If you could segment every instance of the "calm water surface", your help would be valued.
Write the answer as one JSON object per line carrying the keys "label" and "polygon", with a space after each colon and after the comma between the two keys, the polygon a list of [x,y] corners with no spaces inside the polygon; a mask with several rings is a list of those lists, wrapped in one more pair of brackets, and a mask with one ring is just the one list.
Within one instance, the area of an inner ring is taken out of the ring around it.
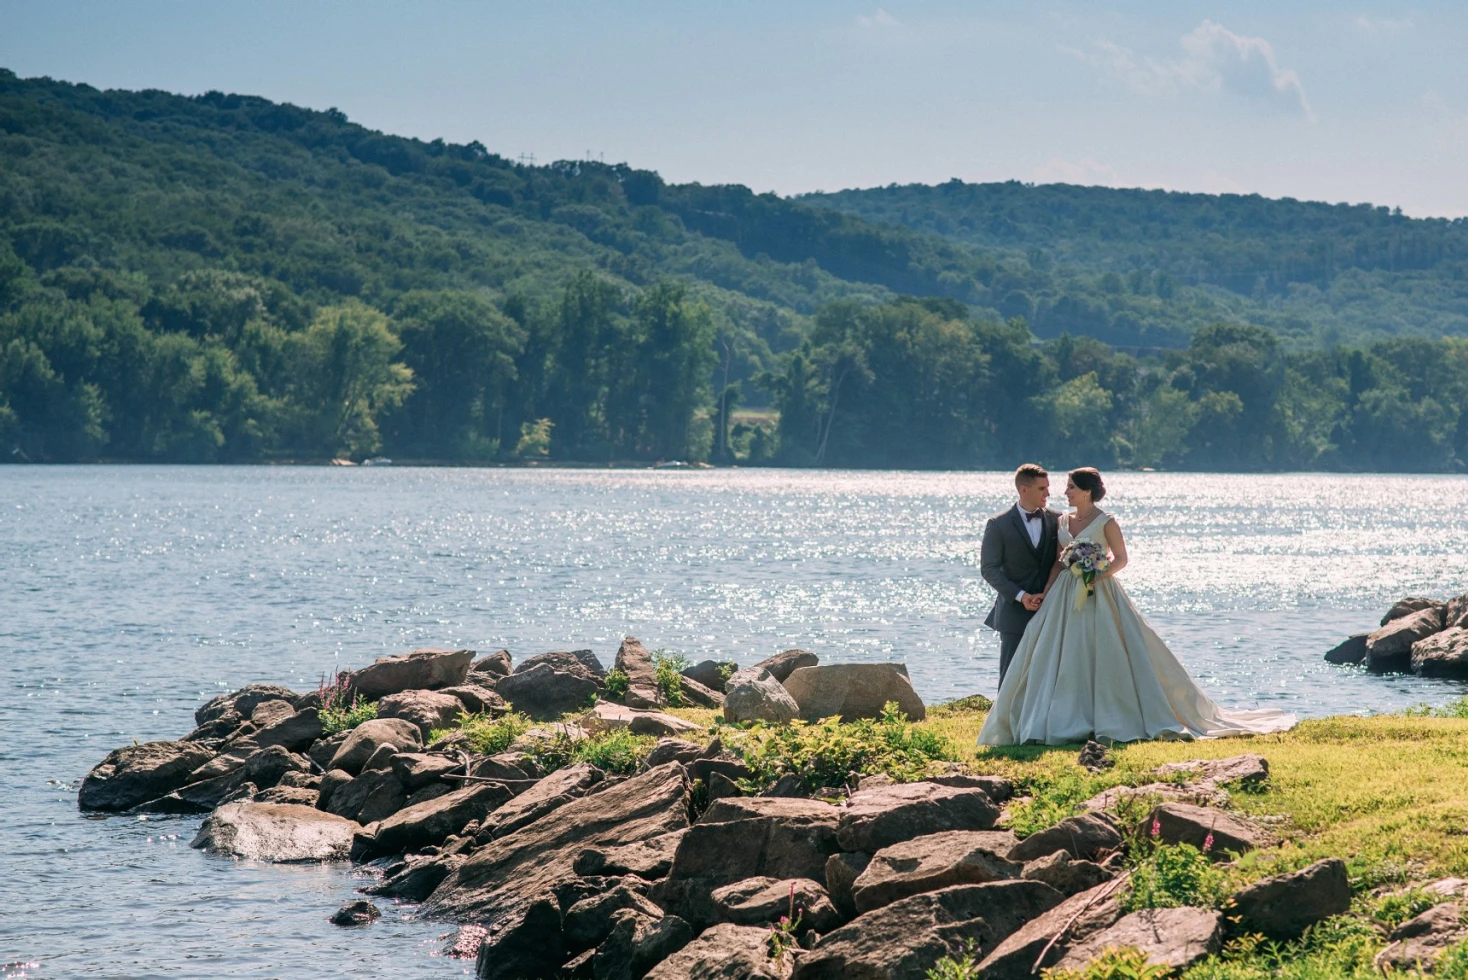
{"label": "calm water surface", "polygon": [[[116,744],[182,736],[202,698],[255,681],[312,689],[322,675],[418,646],[508,647],[517,657],[556,648],[592,647],[607,663],[625,632],[654,647],[748,663],[793,645],[815,650],[825,661],[901,659],[928,701],[995,689],[997,639],[979,627],[992,596],[976,572],[982,519],[1009,503],[1005,474],[107,467],[61,468],[0,467],[0,977],[445,977],[470,973],[471,965],[438,956],[444,928],[393,907],[371,928],[342,931],[325,921],[363,882],[348,869],[263,866],[211,858],[188,848],[199,819],[81,818],[74,804],[79,778]],[[1455,477],[1115,475],[1107,505],[1126,531],[1133,558],[1123,580],[1139,606],[1217,700],[1232,706],[1275,704],[1307,716],[1385,711],[1457,697],[1463,685],[1327,667],[1320,655],[1346,634],[1370,627],[1397,596],[1468,592],[1468,566],[1448,515],[1468,513],[1468,479]]]}

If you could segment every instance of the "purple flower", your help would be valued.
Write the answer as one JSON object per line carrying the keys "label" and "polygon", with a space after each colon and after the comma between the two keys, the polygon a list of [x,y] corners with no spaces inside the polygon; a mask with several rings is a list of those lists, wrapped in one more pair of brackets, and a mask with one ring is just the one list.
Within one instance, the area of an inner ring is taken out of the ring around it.
{"label": "purple flower", "polygon": [[1159,837],[1161,832],[1160,819],[1155,817],[1154,818],[1151,827],[1151,836],[1155,838]]}

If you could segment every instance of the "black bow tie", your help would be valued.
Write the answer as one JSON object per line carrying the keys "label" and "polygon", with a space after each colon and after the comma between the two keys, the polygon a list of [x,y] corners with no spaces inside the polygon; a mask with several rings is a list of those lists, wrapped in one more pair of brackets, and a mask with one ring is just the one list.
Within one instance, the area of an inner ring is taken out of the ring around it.
{"label": "black bow tie", "polygon": [[1041,519],[1043,514],[1043,508],[1030,512],[1024,512],[1025,518],[1028,521]]}

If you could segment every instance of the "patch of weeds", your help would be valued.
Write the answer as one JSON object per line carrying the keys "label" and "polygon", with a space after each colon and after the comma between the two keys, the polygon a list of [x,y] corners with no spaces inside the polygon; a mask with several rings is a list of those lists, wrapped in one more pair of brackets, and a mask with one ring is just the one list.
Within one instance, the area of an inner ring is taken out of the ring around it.
{"label": "patch of weeds", "polygon": [[1031,799],[1012,805],[1010,809],[1010,828],[1021,838],[1055,825],[1064,819],[1080,812],[1082,803],[1115,783],[1114,779],[1094,776],[1077,766],[1041,768],[1025,776],[1024,787]]}
{"label": "patch of weeds", "polygon": [[1405,709],[1402,714],[1407,717],[1426,717],[1468,719],[1468,696],[1462,696],[1440,707],[1434,707],[1426,703]]}
{"label": "patch of weeds", "polygon": [[812,725],[797,723],[771,727],[757,725],[747,731],[727,734],[726,745],[738,752],[754,774],[751,782],[762,788],[791,773],[799,777],[809,790],[845,785],[854,773],[865,775],[883,773],[899,781],[912,781],[926,774],[932,762],[957,761],[958,755],[949,741],[938,734],[910,723],[893,702],[887,703],[880,719],[843,723],[834,718]]}
{"label": "patch of weeds", "polygon": [[927,710],[931,712],[946,713],[979,712],[986,712],[992,709],[993,701],[984,695],[976,694],[932,706]]}
{"label": "patch of weeds", "polygon": [[1458,943],[1446,950],[1437,962],[1433,970],[1433,976],[1439,980],[1468,980],[1468,941]]}
{"label": "patch of weeds", "polygon": [[523,714],[509,713],[497,718],[487,713],[461,715],[459,727],[447,729],[435,729],[430,732],[428,740],[430,745],[453,733],[460,733],[471,750],[478,754],[493,755],[506,751],[517,738],[531,727],[531,720]]}
{"label": "patch of weeds", "polygon": [[1443,900],[1441,896],[1434,896],[1416,888],[1411,888],[1402,891],[1368,898],[1359,904],[1360,910],[1371,919],[1382,924],[1386,929],[1390,930],[1426,911]]}
{"label": "patch of weeds", "polygon": [[324,735],[329,737],[354,728],[366,721],[374,719],[379,715],[377,703],[363,701],[357,691],[352,688],[350,672],[339,672],[334,681],[329,683],[323,678],[318,686],[318,694],[321,700],[319,715]]}
{"label": "patch of weeds", "polygon": [[628,692],[629,680],[627,673],[619,668],[615,668],[606,674],[603,684],[608,696],[617,700],[621,700],[625,698]]}
{"label": "patch of weeds", "polygon": [[979,968],[980,956],[979,950],[972,939],[968,939],[965,944],[964,952],[957,956],[946,956],[940,959],[925,974],[926,980],[979,980],[980,976]]}
{"label": "patch of weeds", "polygon": [[738,667],[736,663],[732,662],[723,662],[719,664],[718,670],[721,683],[726,683]]}
{"label": "patch of weeds", "polygon": [[669,654],[663,649],[652,651],[652,660],[656,675],[656,682],[666,704],[675,707],[684,706],[684,700],[681,693],[682,679],[681,672],[690,666],[689,660],[682,654]]}
{"label": "patch of weeds", "polygon": [[1231,877],[1206,854],[1189,844],[1159,845],[1133,863],[1122,906],[1129,912],[1150,908],[1172,908],[1188,906],[1210,908],[1221,908],[1232,893]]}
{"label": "patch of weeds", "polygon": [[1145,953],[1134,947],[1112,947],[1103,951],[1101,955],[1081,970],[1061,970],[1049,969],[1042,971],[1043,980],[1163,980],[1172,973],[1172,968],[1162,964],[1150,964]]}
{"label": "patch of weeds", "polygon": [[635,774],[639,769],[643,760],[656,742],[654,737],[634,735],[626,729],[615,729],[601,735],[593,736],[575,743],[572,755],[576,762],[587,762],[608,773],[623,774]]}
{"label": "patch of weeds", "polygon": [[798,948],[798,932],[803,915],[803,909],[796,908],[795,899],[795,882],[790,884],[788,913],[780,918],[779,922],[773,925],[768,940],[768,956],[777,963],[783,964],[785,958],[794,949]]}
{"label": "patch of weeds", "polygon": [[1341,980],[1380,980],[1381,975],[1374,965],[1374,958],[1384,944],[1377,927],[1359,916],[1344,915],[1328,919],[1311,927],[1300,940],[1283,943],[1271,941],[1256,933],[1246,933],[1230,941],[1221,953],[1211,957],[1184,973],[1182,980]]}

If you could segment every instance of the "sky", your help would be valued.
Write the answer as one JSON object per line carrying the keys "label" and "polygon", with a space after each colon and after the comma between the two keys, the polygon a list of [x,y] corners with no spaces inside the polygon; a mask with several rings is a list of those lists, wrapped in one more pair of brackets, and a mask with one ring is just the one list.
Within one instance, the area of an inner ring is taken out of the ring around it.
{"label": "sky", "polygon": [[1393,206],[1415,216],[1468,217],[1468,3],[1234,2],[1003,2],[764,0],[450,2],[446,0],[261,0],[0,0],[0,68],[109,88],[240,92],[318,109],[336,107],[361,124],[393,134],[483,144],[493,152],[543,163],[586,156],[656,170],[671,182],[734,183],[783,194],[916,182],[1017,180],[1235,193]]}

